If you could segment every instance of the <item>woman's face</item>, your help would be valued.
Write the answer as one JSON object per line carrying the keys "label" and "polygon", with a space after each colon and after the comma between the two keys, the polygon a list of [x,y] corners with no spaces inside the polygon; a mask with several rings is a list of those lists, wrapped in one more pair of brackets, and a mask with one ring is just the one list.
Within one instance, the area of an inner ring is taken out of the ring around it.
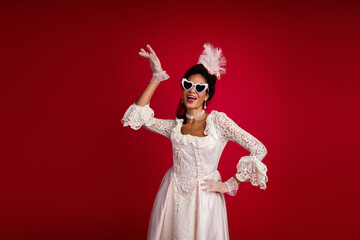
{"label": "woman's face", "polygon": [[[208,100],[209,94],[206,90],[200,93],[197,93],[194,86],[189,90],[184,90],[182,87],[182,98],[185,105],[187,109],[195,109],[202,108],[204,100]],[[204,77],[200,74],[193,74],[187,79],[190,81],[194,83],[194,84],[199,83],[206,83],[206,81]],[[194,101],[194,99],[190,99],[187,97],[192,96],[196,98]]]}

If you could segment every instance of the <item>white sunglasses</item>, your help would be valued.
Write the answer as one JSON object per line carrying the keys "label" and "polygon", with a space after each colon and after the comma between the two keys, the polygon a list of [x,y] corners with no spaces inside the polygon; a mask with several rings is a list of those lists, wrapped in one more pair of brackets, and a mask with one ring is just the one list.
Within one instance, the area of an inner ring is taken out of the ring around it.
{"label": "white sunglasses", "polygon": [[182,85],[183,89],[187,91],[188,90],[192,89],[193,86],[195,86],[195,89],[197,93],[200,93],[206,90],[207,88],[208,90],[208,84],[206,83],[200,83],[194,84],[193,82],[189,81],[185,78],[182,78]]}

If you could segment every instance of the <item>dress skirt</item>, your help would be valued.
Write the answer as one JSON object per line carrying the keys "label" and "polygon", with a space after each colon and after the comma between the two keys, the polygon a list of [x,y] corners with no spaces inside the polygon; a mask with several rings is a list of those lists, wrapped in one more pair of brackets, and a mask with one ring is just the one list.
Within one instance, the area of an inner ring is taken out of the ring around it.
{"label": "dress skirt", "polygon": [[[172,166],[166,173],[163,178],[156,196],[151,213],[147,238],[149,240],[229,240],[229,235],[225,199],[223,193],[215,192],[208,192],[201,190],[200,181],[193,192],[185,194],[181,192],[174,179],[174,169]],[[213,179],[221,182],[221,176],[217,170],[210,174],[203,177],[206,179]]]}

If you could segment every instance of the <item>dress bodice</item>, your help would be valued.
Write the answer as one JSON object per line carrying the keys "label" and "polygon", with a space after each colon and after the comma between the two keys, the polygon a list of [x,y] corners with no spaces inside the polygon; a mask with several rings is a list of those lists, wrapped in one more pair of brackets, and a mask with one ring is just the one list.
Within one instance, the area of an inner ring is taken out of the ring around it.
{"label": "dress bodice", "polygon": [[183,124],[183,119],[158,119],[154,117],[154,112],[148,104],[144,106],[139,106],[133,103],[125,113],[122,122],[124,126],[129,126],[136,130],[142,127],[167,137],[171,140],[173,151],[173,160],[176,176],[184,191],[191,191],[195,184],[202,180],[205,176],[217,171],[218,164],[222,153],[228,141],[232,141],[237,143],[249,151],[251,155],[242,157],[237,165],[237,170],[236,177],[241,181],[246,182],[250,182],[254,185],[264,189],[266,188],[267,177],[266,173],[267,169],[265,165],[261,162],[267,153],[265,146],[260,141],[240,127],[224,113],[214,110],[207,116],[206,125],[204,132],[205,137],[200,137],[181,133],[181,128]]}
{"label": "dress bodice", "polygon": [[191,181],[192,187],[188,189],[194,188],[197,182],[202,181],[205,176],[210,174],[217,170],[218,164],[223,150],[227,142],[222,142],[216,132],[214,127],[213,118],[217,111],[213,110],[206,118],[206,124],[204,132],[205,137],[200,137],[181,133],[181,129],[183,124],[183,119],[176,119],[175,126],[172,131],[170,137],[173,149],[173,163],[175,170],[175,176],[179,184],[179,185],[188,186]]}

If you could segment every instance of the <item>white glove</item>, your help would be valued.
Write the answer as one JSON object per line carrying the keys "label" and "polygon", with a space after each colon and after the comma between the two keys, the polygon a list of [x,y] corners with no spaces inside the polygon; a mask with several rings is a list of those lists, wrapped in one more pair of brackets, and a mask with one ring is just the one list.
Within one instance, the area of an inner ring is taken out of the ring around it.
{"label": "white glove", "polygon": [[150,82],[159,82],[165,80],[169,78],[168,74],[166,74],[166,71],[163,71],[161,65],[160,61],[154,51],[149,44],[147,47],[149,49],[150,53],[145,51],[142,47],[141,50],[141,52],[139,52],[140,56],[144,57],[148,59],[150,63],[150,66],[153,72],[153,76]]}
{"label": "white glove", "polygon": [[238,184],[234,178],[233,177],[231,178],[225,182],[216,181],[212,179],[204,179],[205,183],[202,183],[201,186],[208,186],[207,188],[203,188],[202,190],[212,192],[216,192],[227,193],[232,196],[235,196],[236,193],[238,188]]}

